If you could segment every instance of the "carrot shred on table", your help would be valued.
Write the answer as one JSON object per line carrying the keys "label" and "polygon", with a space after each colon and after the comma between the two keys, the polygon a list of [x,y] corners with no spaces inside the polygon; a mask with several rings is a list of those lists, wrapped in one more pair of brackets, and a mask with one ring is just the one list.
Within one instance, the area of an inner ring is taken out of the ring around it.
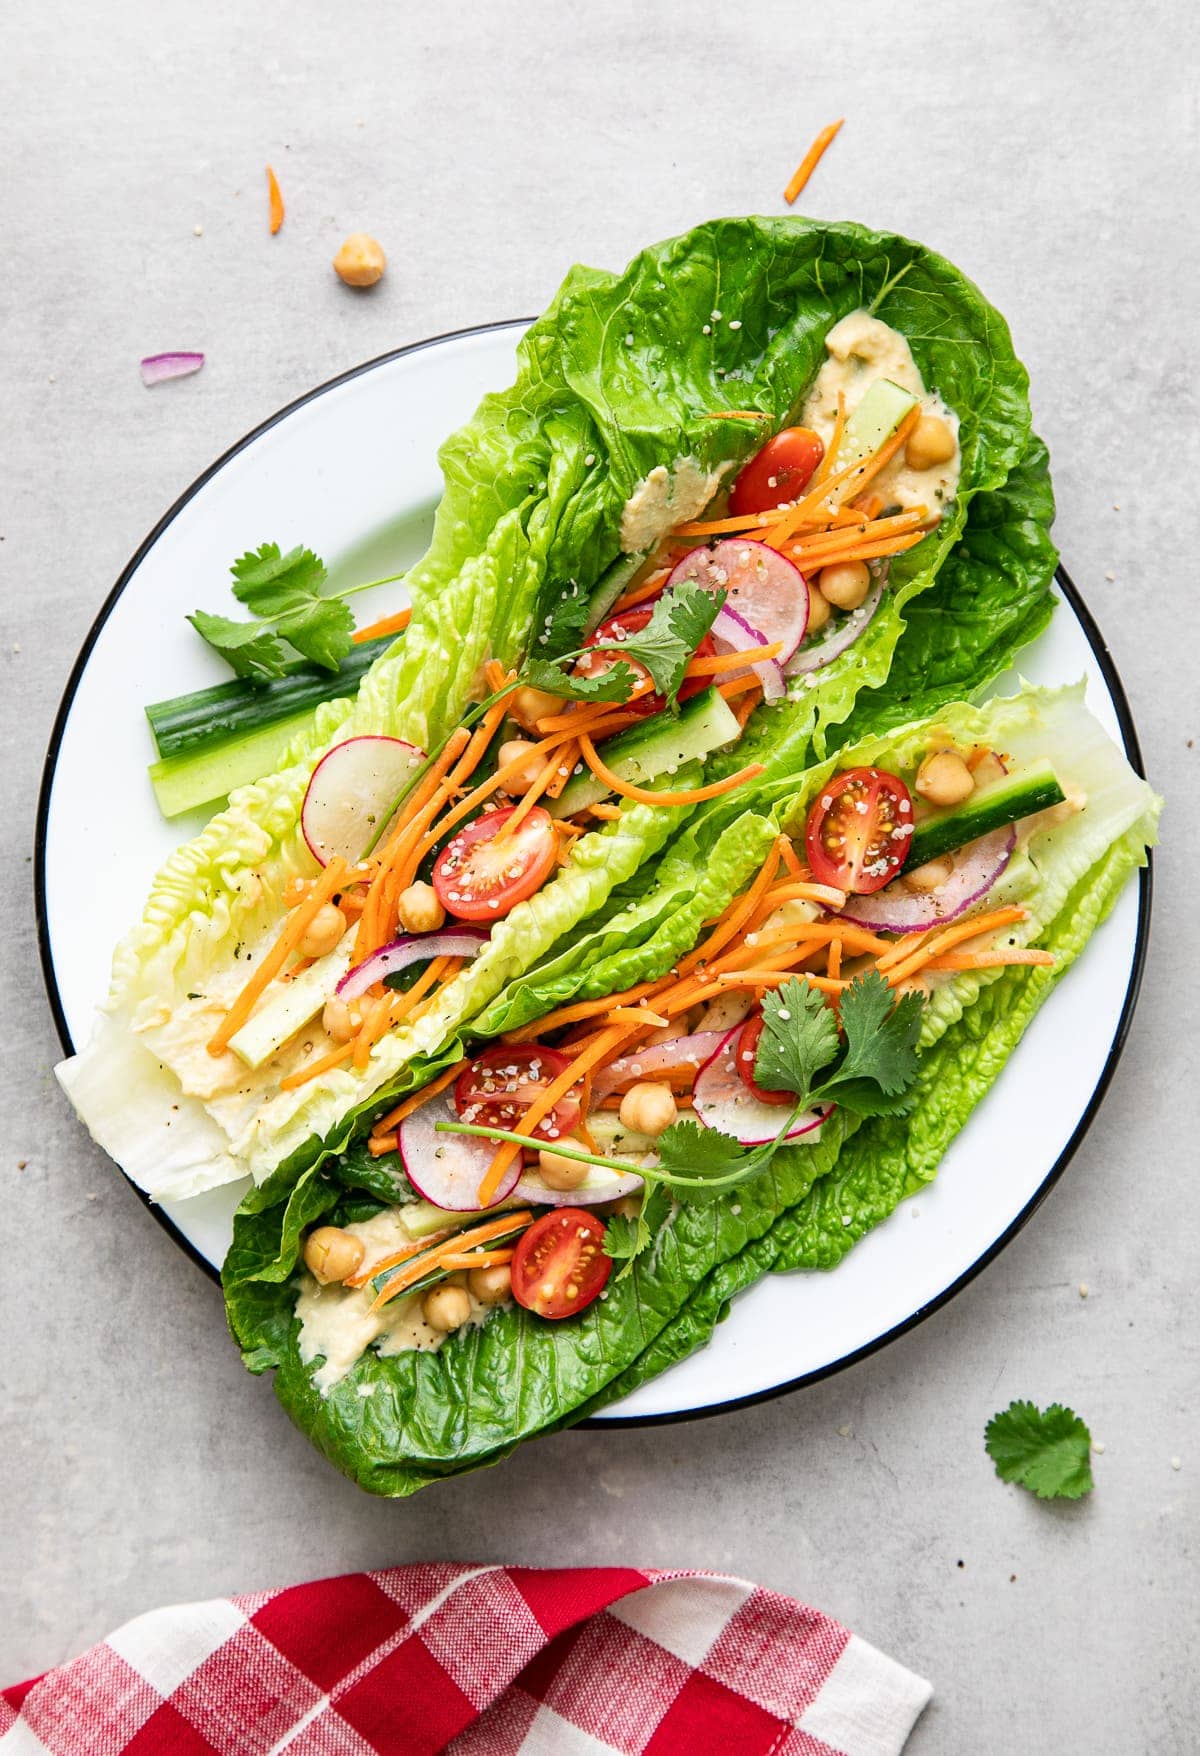
{"label": "carrot shred on table", "polygon": [[844,117],[822,128],[814,140],[785,188],[784,199],[789,206],[793,204],[806,186],[817,165],[843,125]]}
{"label": "carrot shred on table", "polygon": [[208,1054],[215,1056],[224,1052],[231,1038],[248,1019],[257,1000],[272,980],[281,972],[288,957],[297,946],[320,909],[338,888],[347,870],[347,861],[337,855],[322,871],[303,900],[289,914],[278,937],[234,1000],[207,1045]]}
{"label": "carrot shred on table", "polygon": [[737,788],[764,772],[764,764],[751,764],[720,781],[696,788],[677,791],[656,791],[636,786],[615,774],[600,758],[589,736],[581,732],[579,740],[584,760],[595,775],[611,790],[636,802],[666,807],[691,805],[722,795]]}
{"label": "carrot shred on table", "polygon": [[373,639],[403,632],[410,625],[412,614],[411,606],[396,613],[382,618],[355,630],[351,637],[354,644],[359,644]]}
{"label": "carrot shred on table", "polygon": [[267,165],[266,169],[269,198],[269,228],[271,235],[276,235],[283,225],[285,214],[285,205],[277,178],[271,166]]}

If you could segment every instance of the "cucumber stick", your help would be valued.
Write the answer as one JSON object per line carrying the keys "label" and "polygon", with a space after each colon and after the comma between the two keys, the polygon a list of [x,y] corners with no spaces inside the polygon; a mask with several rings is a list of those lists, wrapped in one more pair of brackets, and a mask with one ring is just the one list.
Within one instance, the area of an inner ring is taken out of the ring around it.
{"label": "cucumber stick", "polygon": [[[604,743],[602,760],[623,780],[643,786],[659,782],[669,791],[672,773],[685,763],[706,756],[739,736],[738,720],[716,688],[711,686],[682,705],[677,716],[657,714]],[[609,797],[610,789],[588,770],[573,776],[559,799],[559,814],[568,817]]]}
{"label": "cucumber stick", "polygon": [[1008,825],[1062,802],[1065,796],[1051,763],[1042,759],[971,795],[963,804],[917,823],[905,865],[911,870]]}

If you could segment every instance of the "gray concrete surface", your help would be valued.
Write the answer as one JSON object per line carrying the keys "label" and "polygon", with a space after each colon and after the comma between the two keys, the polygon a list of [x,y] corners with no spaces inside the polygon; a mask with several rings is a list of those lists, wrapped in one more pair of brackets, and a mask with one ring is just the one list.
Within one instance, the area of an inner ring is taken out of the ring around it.
{"label": "gray concrete surface", "polygon": [[[848,12],[785,4],[360,4],[10,0],[1,19],[0,554],[3,931],[0,1600],[0,1681],[43,1669],[147,1606],[432,1555],[727,1567],[818,1603],[935,1680],[935,1699],[911,1745],[917,1756],[1037,1752],[1180,1752],[1196,1749],[1196,1042],[1197,591],[1197,29],[1190,5],[1104,0],[1089,8],[862,1]],[[397,1505],[370,1502],[311,1453],[227,1342],[217,1296],[80,1133],[49,1075],[57,1047],[37,964],[30,875],[36,789],[51,722],[71,661],[111,580],[164,507],[231,440],[312,383],[408,339],[539,308],[573,259],[617,266],[639,245],[718,212],[779,211],[781,186],[817,126],[844,113],[847,127],[810,188],[811,211],[889,224],[938,246],[978,279],[1011,320],[1055,462],[1061,548],[1109,638],[1134,704],[1152,776],[1170,799],[1145,993],[1126,1054],[1098,1121],[1057,1193],[1001,1259],[949,1308],[889,1350],[818,1388],[748,1412],[682,1428],[560,1436],[495,1471]],[[1014,1395],[1073,1401],[1105,1443],[1090,1503],[1048,1508],[995,1481],[980,1442],[984,1420]],[[393,267],[375,297],[347,297],[327,268],[342,233],[364,225],[384,239]],[[180,344],[208,350],[204,375],[166,396],[142,390],[138,356]],[[280,239],[265,236],[262,164],[277,165],[290,207]]]}

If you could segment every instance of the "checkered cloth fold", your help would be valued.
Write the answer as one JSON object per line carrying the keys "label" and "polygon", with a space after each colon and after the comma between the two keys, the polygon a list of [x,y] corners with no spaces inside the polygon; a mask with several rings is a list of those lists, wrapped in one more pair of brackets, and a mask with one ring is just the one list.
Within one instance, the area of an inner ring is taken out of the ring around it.
{"label": "checkered cloth fold", "polygon": [[0,1694],[0,1756],[417,1756],[444,1750],[459,1756],[702,1756],[707,1751],[757,1756],[895,1756],[929,1697],[929,1685],[821,1613],[738,1579],[712,1574],[605,1568],[547,1570],[445,1563],[354,1574],[274,1592],[153,1611],[128,1623],[77,1659]]}

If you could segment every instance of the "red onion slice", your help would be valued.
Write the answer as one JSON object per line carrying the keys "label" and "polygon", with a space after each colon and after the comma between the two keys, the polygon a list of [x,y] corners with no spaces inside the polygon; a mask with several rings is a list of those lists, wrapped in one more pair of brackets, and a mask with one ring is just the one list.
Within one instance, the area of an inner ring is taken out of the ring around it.
{"label": "red onion slice", "polygon": [[906,890],[901,877],[870,896],[852,896],[837,917],[874,931],[908,933],[948,923],[967,911],[990,891],[1009,864],[1018,839],[1015,827],[1008,827],[981,838],[956,854],[952,876],[934,891],[921,894]]}
{"label": "red onion slice", "polygon": [[859,608],[828,624],[822,637],[795,653],[785,666],[786,676],[809,674],[829,664],[852,646],[862,635],[878,610],[887,581],[887,567],[881,571]]}
{"label": "red onion slice", "polygon": [[145,357],[139,362],[144,385],[151,386],[167,380],[192,374],[200,370],[205,363],[205,354],[198,352],[172,352]]}
{"label": "red onion slice", "polygon": [[[768,644],[765,637],[726,604],[718,613],[713,623],[711,631],[719,653],[742,651],[749,648]],[[767,659],[753,662],[743,669],[725,673],[724,681],[729,682],[746,675],[747,671],[752,671],[762,685],[765,702],[772,702],[782,699],[786,693],[786,682],[782,665],[778,660]]]}
{"label": "red onion slice", "polygon": [[[752,1094],[738,1072],[735,1057],[736,1044],[742,1028],[740,1024],[724,1034],[716,1051],[700,1070],[694,1090],[695,1117],[699,1123],[727,1134],[745,1145],[762,1144],[776,1137],[787,1115],[781,1106],[765,1105]],[[829,1110],[813,1111],[800,1115],[786,1137],[789,1142],[818,1130]]]}
{"label": "red onion slice", "polygon": [[[478,1137],[438,1132],[436,1123],[459,1120],[452,1102],[444,1095],[429,1101],[401,1122],[398,1131],[398,1146],[406,1174],[415,1191],[435,1206],[451,1211],[463,1212],[479,1210],[479,1191],[499,1144]],[[519,1154],[503,1177],[490,1205],[494,1206],[511,1194],[521,1176],[522,1166]]]}
{"label": "red onion slice", "polygon": [[809,614],[809,595],[803,575],[792,562],[768,545],[748,538],[736,537],[719,541],[713,548],[699,547],[682,558],[668,578],[666,590],[687,580],[713,592],[723,588],[727,594],[726,608],[745,618],[746,626],[761,633],[762,644],[781,643],[780,663],[787,661],[804,640]]}
{"label": "red onion slice", "polygon": [[713,1054],[727,1034],[723,1031],[704,1031],[657,1044],[618,1058],[596,1073],[592,1090],[593,1099],[599,1101],[628,1082],[653,1078],[664,1070],[687,1065],[699,1069]]}
{"label": "red onion slice", "polygon": [[531,1168],[524,1171],[512,1191],[514,1198],[520,1202],[546,1206],[585,1206],[618,1199],[643,1188],[643,1178],[632,1173],[620,1174],[615,1168],[611,1171],[597,1166],[586,1166],[587,1174],[582,1183],[569,1190],[553,1190],[542,1179],[536,1170]]}
{"label": "red onion slice", "polygon": [[346,1002],[358,998],[386,976],[402,970],[417,962],[426,962],[440,956],[474,958],[487,940],[488,934],[485,929],[463,929],[419,935],[402,935],[350,969],[337,985],[336,994]]}

